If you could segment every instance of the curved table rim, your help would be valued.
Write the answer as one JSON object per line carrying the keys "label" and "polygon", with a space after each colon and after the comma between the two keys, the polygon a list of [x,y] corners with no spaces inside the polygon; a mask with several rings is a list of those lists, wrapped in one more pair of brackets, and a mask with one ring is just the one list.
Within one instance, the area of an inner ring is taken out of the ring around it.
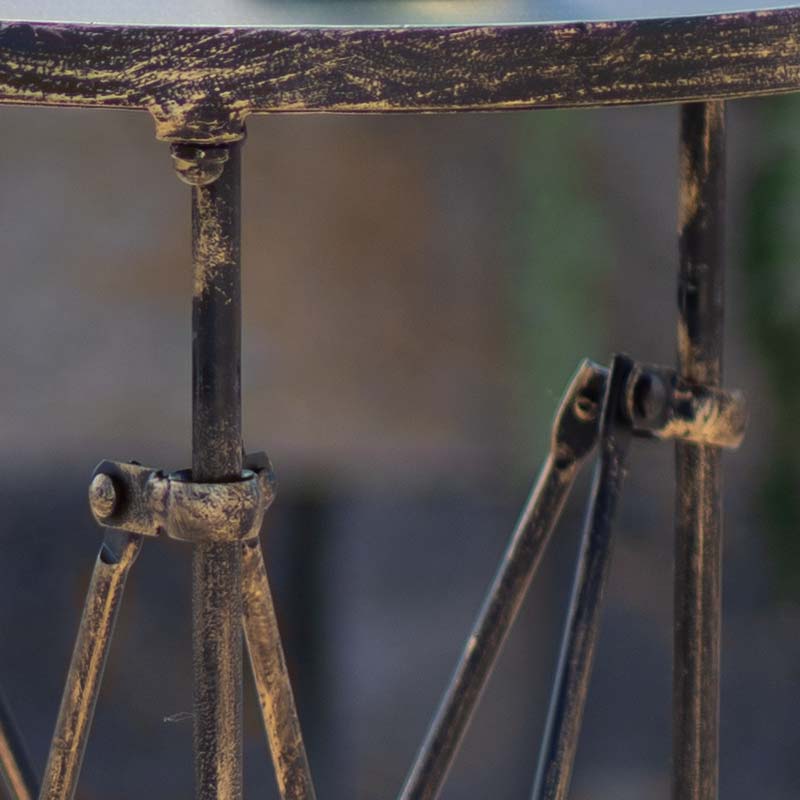
{"label": "curved table rim", "polygon": [[300,112],[455,112],[679,102],[760,95],[800,90],[800,6],[773,10],[710,15],[595,22],[508,24],[483,26],[335,27],[182,27],[0,22],[0,103],[15,104],[143,109],[154,115],[158,137],[168,141],[227,142],[244,136],[244,120],[251,113]]}

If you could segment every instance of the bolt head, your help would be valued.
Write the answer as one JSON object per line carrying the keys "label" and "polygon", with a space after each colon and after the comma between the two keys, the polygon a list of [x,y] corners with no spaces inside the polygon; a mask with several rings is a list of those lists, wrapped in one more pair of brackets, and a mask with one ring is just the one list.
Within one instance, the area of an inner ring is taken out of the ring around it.
{"label": "bolt head", "polygon": [[653,373],[643,373],[637,376],[633,391],[633,415],[649,423],[656,421],[664,413],[669,397],[669,392],[661,378]]}
{"label": "bolt head", "polygon": [[112,478],[108,474],[100,473],[95,476],[92,481],[89,488],[89,501],[92,512],[97,518],[102,519],[109,517],[113,513],[117,503],[117,492]]}

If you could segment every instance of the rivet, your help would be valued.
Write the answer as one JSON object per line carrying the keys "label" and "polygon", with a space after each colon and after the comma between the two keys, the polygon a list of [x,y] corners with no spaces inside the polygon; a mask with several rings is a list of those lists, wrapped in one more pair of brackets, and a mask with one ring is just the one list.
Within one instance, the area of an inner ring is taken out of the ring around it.
{"label": "rivet", "polygon": [[599,407],[597,402],[585,394],[580,394],[576,400],[573,409],[576,417],[583,422],[590,422],[596,419]]}
{"label": "rivet", "polygon": [[89,488],[89,500],[91,509],[94,515],[101,519],[109,517],[113,512],[117,503],[117,492],[112,478],[108,474],[100,473],[93,478]]}

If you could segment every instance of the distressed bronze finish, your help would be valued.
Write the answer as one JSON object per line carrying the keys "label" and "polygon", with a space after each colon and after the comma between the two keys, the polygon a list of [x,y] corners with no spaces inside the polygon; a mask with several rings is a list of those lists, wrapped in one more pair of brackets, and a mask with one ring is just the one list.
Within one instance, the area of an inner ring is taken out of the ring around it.
{"label": "distressed bronze finish", "polygon": [[[721,501],[721,453],[717,447],[679,442],[676,446],[677,503],[676,508],[674,661],[673,678],[673,800],[716,800],[718,793],[719,708],[722,514]],[[725,106],[719,102],[684,105],[681,126],[679,235],[680,262],[679,281],[678,363],[681,375],[687,382],[719,386],[722,375],[723,306],[723,226],[725,159]]]}
{"label": "distressed bronze finish", "polygon": [[192,543],[213,542],[236,542],[257,537],[261,529],[264,514],[274,498],[274,481],[269,463],[264,454],[252,454],[245,459],[254,467],[243,469],[239,480],[222,483],[200,483],[191,481],[191,470],[169,474],[136,464],[105,461],[98,464],[90,486],[90,508],[97,523],[102,526],[115,528],[145,536],[167,535],[171,538]]}
{"label": "distressed bronze finish", "polygon": [[0,775],[10,800],[34,800],[38,795],[38,779],[30,761],[27,751],[10,709],[4,697],[0,693]]}
{"label": "distressed bronze finish", "polygon": [[[193,479],[205,483],[220,483],[239,480],[243,467],[241,421],[241,385],[240,182],[241,176],[240,143],[229,144],[221,175],[210,184],[204,180],[192,188],[192,221],[194,276],[192,328],[193,332]],[[241,547],[238,542],[212,542],[193,545],[193,617],[195,793],[198,800],[239,800],[242,796],[242,570]]]}
{"label": "distressed bronze finish", "polygon": [[715,386],[689,382],[678,376],[675,370],[657,366],[636,364],[628,381],[625,396],[627,414],[633,422],[635,433],[640,436],[648,435],[660,439],[671,439],[728,448],[737,448],[743,440],[747,417],[746,405],[743,393],[739,391],[728,392]]}
{"label": "distressed bronze finish", "polygon": [[516,528],[446,693],[406,783],[399,796],[400,800],[431,800],[438,796],[453,759],[509,630],[514,621],[580,468],[595,447],[599,428],[598,410],[605,383],[605,371],[586,360],[579,368],[562,400],[554,422],[549,453]]}
{"label": "distressed bronze finish", "polygon": [[635,362],[625,356],[616,356],[610,370],[586,360],[581,364],[561,402],[553,426],[549,455],[514,533],[444,697],[398,800],[433,800],[438,797],[474,711],[561,512],[578,471],[600,439],[601,450],[568,619],[533,800],[566,798],[590,674],[604,586],[610,561],[611,520],[624,475],[624,459],[631,436],[702,442],[736,449],[743,438],[746,416],[741,392],[728,392],[682,381],[673,369]]}
{"label": "distressed bronze finish", "polygon": [[70,800],[74,797],[107,657],[128,574],[141,550],[142,537],[124,532],[108,531],[105,535],[93,572],[68,673],[42,784],[38,800]]}
{"label": "distressed bronze finish", "polygon": [[613,361],[601,411],[599,459],[595,472],[590,509],[587,516],[570,605],[533,796],[533,800],[566,800],[592,666],[600,619],[603,597],[610,567],[611,551],[611,527],[625,475],[625,462],[631,438],[631,420],[623,416],[625,386],[633,367],[629,359],[618,355]]}
{"label": "distressed bronze finish", "polygon": [[246,642],[266,733],[280,795],[283,800],[315,800],[316,796],[301,731],[285,659],[260,542],[256,539],[242,544],[243,562],[243,623]]}
{"label": "distressed bronze finish", "polygon": [[[431,729],[400,795],[401,800],[432,800],[437,796],[579,468],[600,438],[600,453],[533,800],[566,800],[578,738],[611,554],[611,521],[624,476],[625,457],[632,435],[677,441],[673,800],[717,800],[721,520],[720,448],[738,446],[745,427],[742,395],[720,389],[722,338],[722,226],[724,175],[724,98],[800,90],[800,7],[625,21],[359,27],[196,27],[0,22],[0,104],[140,109],[155,117],[157,137],[170,142],[177,177],[192,187],[193,281],[193,455],[191,471],[170,476],[138,465],[103,462],[93,477],[88,494],[95,519],[107,528],[90,586],[42,784],[39,800],[72,800],[124,584],[145,535],[166,534],[193,543],[194,744],[196,800],[242,800],[242,630],[243,626],[282,800],[314,800],[315,796],[257,532],[273,491],[268,463],[243,461],[241,424],[240,147],[248,114],[275,112],[442,112],[682,102],[678,370],[640,364],[618,355],[609,371],[585,361],[559,410],[547,459]],[[9,716],[0,704],[0,770],[14,800],[31,800],[37,783]]]}
{"label": "distressed bronze finish", "polygon": [[800,8],[766,11],[626,21],[445,27],[373,28],[194,28],[10,22],[0,25],[0,103],[142,109],[154,115],[158,137],[167,141],[223,143],[243,138],[245,117],[258,112],[441,112],[669,102],[793,91],[800,88]]}

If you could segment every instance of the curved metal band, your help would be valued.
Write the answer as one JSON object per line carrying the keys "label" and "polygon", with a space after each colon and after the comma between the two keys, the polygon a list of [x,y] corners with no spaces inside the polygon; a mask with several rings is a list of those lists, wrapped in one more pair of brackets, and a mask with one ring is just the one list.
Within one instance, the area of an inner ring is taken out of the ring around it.
{"label": "curved metal band", "polygon": [[166,535],[173,539],[197,544],[202,543],[243,542],[258,536],[265,512],[274,498],[274,482],[269,462],[263,454],[248,456],[252,469],[244,469],[240,480],[214,483],[191,481],[191,469],[165,475],[161,471],[135,464],[107,461],[102,462],[96,467],[89,492],[90,507],[96,522],[100,525],[146,536]]}
{"label": "curved metal band", "polygon": [[800,7],[765,11],[629,21],[395,28],[196,28],[0,22],[0,103],[141,109],[150,111],[156,120],[158,137],[166,141],[229,142],[243,138],[245,117],[259,112],[441,112],[654,103],[765,94],[800,90]]}
{"label": "curved metal band", "polygon": [[163,529],[170,538],[195,544],[211,542],[231,542],[244,541],[258,536],[267,506],[261,481],[256,473],[245,469],[241,481],[226,483],[196,483],[191,481],[191,471],[182,471],[161,479],[162,485],[157,490],[159,499],[163,498],[164,507],[158,510]]}

